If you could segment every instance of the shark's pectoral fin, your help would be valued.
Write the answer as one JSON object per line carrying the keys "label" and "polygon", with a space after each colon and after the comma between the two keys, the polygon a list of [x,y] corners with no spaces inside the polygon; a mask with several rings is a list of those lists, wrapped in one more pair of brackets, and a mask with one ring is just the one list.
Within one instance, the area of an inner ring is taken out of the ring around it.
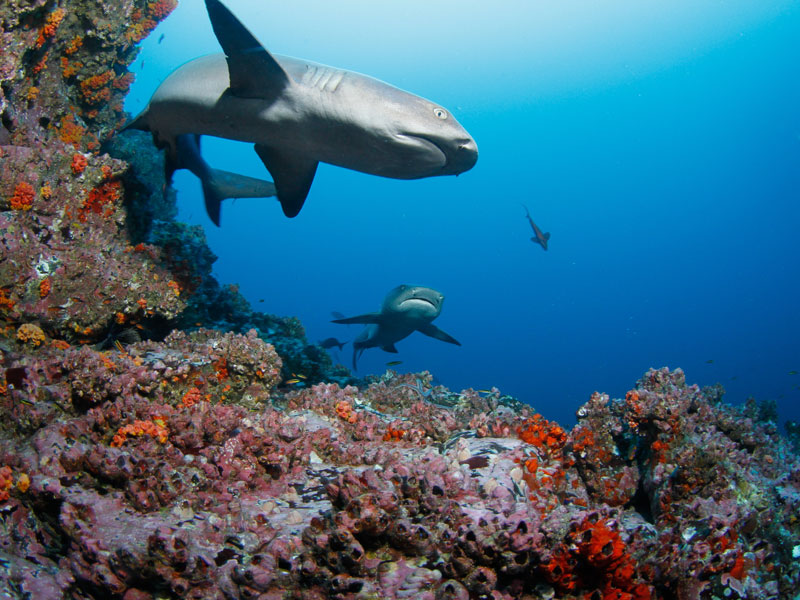
{"label": "shark's pectoral fin", "polygon": [[394,353],[398,353],[398,351],[393,343],[389,344],[388,344],[381,346],[381,349],[387,352]]}
{"label": "shark's pectoral fin", "polygon": [[291,82],[289,76],[273,57],[229,10],[218,0],[206,0],[206,6],[214,32],[227,58],[230,83],[230,93],[238,97],[272,99],[281,93]]}
{"label": "shark's pectoral fin", "polygon": [[416,329],[426,335],[445,342],[457,345],[461,345],[458,341],[448,334],[431,323],[429,323]]}
{"label": "shark's pectoral fin", "polygon": [[369,313],[349,318],[337,319],[330,321],[338,324],[379,324],[381,321],[381,313]]}
{"label": "shark's pectoral fin", "polygon": [[318,161],[282,150],[262,145],[256,144],[255,149],[265,166],[272,175],[279,200],[285,215],[290,218],[296,216],[300,211],[307,196],[318,166]]}

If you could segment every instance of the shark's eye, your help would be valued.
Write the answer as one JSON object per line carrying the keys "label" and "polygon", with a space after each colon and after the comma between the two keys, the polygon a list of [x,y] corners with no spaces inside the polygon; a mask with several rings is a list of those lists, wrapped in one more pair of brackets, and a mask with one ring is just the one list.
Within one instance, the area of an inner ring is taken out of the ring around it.
{"label": "shark's eye", "polygon": [[433,111],[436,117],[442,120],[444,120],[448,118],[448,116],[447,112],[443,109],[439,107],[434,107]]}

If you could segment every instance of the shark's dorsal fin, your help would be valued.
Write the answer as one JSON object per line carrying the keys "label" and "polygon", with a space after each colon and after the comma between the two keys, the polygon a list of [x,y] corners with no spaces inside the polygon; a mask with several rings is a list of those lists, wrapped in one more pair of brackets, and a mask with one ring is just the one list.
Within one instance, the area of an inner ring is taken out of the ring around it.
{"label": "shark's dorsal fin", "polygon": [[256,144],[255,149],[265,166],[271,174],[273,178],[278,199],[286,216],[291,218],[299,213],[306,199],[318,165],[318,161],[301,155],[263,145]]}
{"label": "shark's dorsal fin", "polygon": [[331,322],[339,324],[377,324],[381,322],[381,313],[369,313],[353,317],[331,320]]}
{"label": "shark's dorsal fin", "polygon": [[214,32],[227,58],[230,82],[229,91],[237,97],[271,99],[278,95],[291,81],[287,74],[274,58],[233,14],[218,0],[206,0],[206,6]]}
{"label": "shark's dorsal fin", "polygon": [[431,323],[418,327],[417,330],[426,335],[433,338],[456,345],[462,345],[457,340]]}

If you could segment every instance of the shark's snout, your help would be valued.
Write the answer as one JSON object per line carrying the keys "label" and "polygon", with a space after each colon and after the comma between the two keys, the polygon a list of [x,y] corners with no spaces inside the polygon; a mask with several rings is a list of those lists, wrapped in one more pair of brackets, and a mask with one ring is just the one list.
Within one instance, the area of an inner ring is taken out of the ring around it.
{"label": "shark's snout", "polygon": [[456,175],[469,170],[476,164],[478,157],[478,150],[476,142],[471,138],[461,141],[457,145],[453,156],[449,156],[448,165]]}

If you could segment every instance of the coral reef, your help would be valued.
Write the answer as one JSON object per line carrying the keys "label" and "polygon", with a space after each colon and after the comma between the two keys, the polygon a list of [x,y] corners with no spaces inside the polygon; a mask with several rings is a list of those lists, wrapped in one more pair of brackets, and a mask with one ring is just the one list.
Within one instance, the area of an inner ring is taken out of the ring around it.
{"label": "coral reef", "polygon": [[121,103],[133,76],[126,70],[138,51],[131,32],[151,28],[174,7],[175,2],[145,2],[101,3],[92,1],[65,3],[39,1],[6,3],[0,11],[2,58],[0,62],[0,232],[0,279],[3,291],[0,319],[15,325],[33,323],[51,337],[71,342],[100,340],[114,321],[123,319],[131,328],[153,319],[174,319],[184,307],[181,289],[164,264],[157,247],[129,243],[125,207],[128,164],[103,152],[103,146],[126,120]]}
{"label": "coral reef", "polygon": [[682,371],[652,370],[620,401],[596,393],[579,412],[579,423],[569,432],[499,393],[454,392],[430,386],[430,374],[398,375],[390,372],[362,388],[322,383],[297,391],[278,387],[281,360],[256,334],[174,333],[163,342],[138,342],[116,351],[46,346],[34,355],[7,351],[6,381],[1,399],[0,478],[3,572],[8,586],[18,597],[231,598],[600,598],[604,599],[707,598],[792,598],[800,580],[796,557],[800,534],[800,463],[770,422],[753,422],[746,411],[709,400],[698,387],[686,385]]}
{"label": "coral reef", "polygon": [[[431,373],[385,375],[357,382],[320,347],[308,344],[299,320],[254,312],[234,286],[220,284],[210,275],[214,258],[200,229],[175,222],[174,194],[163,179],[163,157],[140,132],[118,133],[124,118],[120,103],[133,77],[127,70],[137,45],[174,6],[174,1],[12,0],[0,7],[0,483],[0,598],[78,598],[317,599],[530,600],[763,599],[794,598],[800,585],[800,460],[775,429],[772,407],[751,403],[736,409],[721,402],[723,390],[687,385],[681,370],[650,370],[622,400],[596,392],[578,412],[578,423],[568,431],[498,390],[454,392],[433,384]],[[789,427],[795,445],[799,427]]]}

